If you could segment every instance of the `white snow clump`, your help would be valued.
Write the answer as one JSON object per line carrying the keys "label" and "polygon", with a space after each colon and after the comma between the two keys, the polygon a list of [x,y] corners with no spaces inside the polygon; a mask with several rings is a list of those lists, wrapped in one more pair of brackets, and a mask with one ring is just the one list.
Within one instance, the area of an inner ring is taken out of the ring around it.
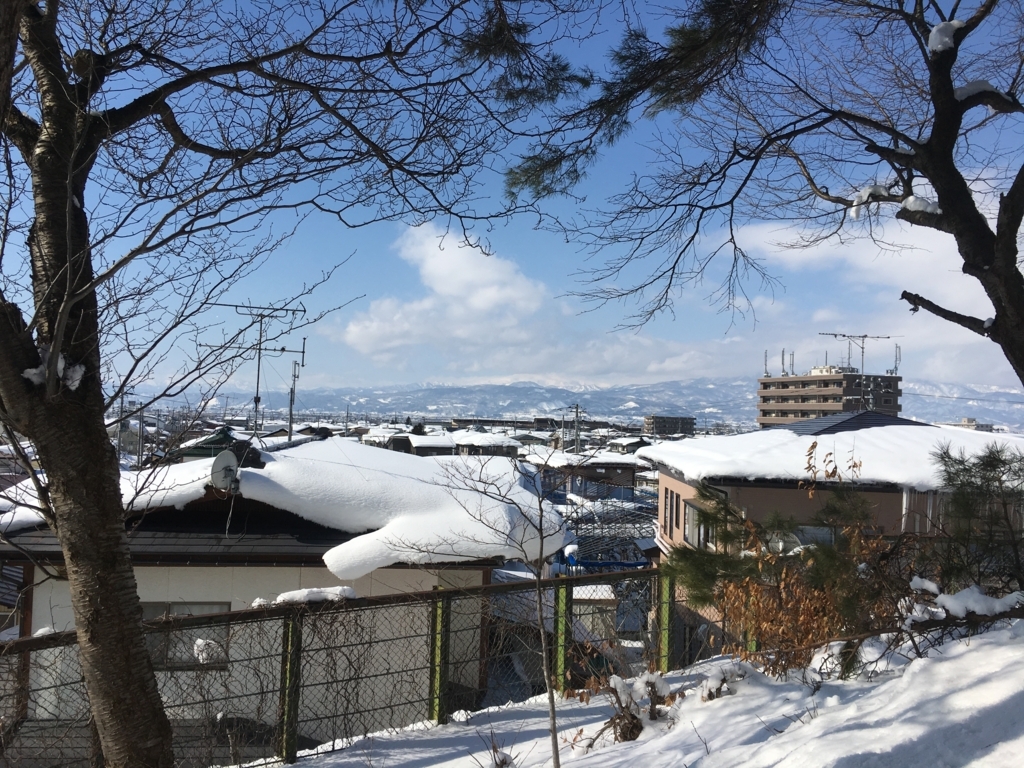
{"label": "white snow clump", "polygon": [[271,605],[270,601],[263,598],[257,598],[251,602],[251,608],[266,608]]}
{"label": "white snow clump", "polygon": [[968,612],[986,616],[993,616],[1011,609],[1024,600],[1024,593],[1018,591],[997,599],[985,595],[977,585],[972,585],[953,595],[945,594],[939,595],[935,601],[936,605],[944,610],[950,615],[960,618],[965,617]]}
{"label": "white snow clump", "polygon": [[215,641],[202,638],[198,638],[194,641],[193,650],[193,655],[200,664],[208,664],[220,661],[224,661],[225,657],[220,644]]}
{"label": "white snow clump", "polygon": [[935,583],[931,581],[915,575],[910,582],[910,588],[917,591],[927,591],[934,595],[938,595],[942,592]]}
{"label": "white snow clump", "polygon": [[987,92],[992,92],[1000,95],[1006,98],[1005,94],[994,86],[988,80],[974,80],[960,87],[954,88],[954,96],[957,100],[961,101],[978,93]]}
{"label": "white snow clump", "polygon": [[860,189],[853,198],[850,214],[853,220],[857,220],[860,218],[862,206],[868,202],[872,196],[883,196],[888,194],[888,190],[885,186],[879,185],[869,185]]}
{"label": "white snow clump", "polygon": [[55,633],[55,629],[51,626],[44,626],[34,632],[32,636],[35,637],[39,637],[49,635]]}
{"label": "white snow clump", "polygon": [[300,589],[282,593],[273,601],[273,605],[290,604],[297,604],[313,602],[334,601],[346,599],[352,599],[356,597],[355,591],[352,587],[342,586],[334,587]]}
{"label": "white snow clump", "polygon": [[[85,365],[79,364],[67,367],[64,356],[60,354],[57,363],[57,375],[69,389],[76,390],[80,384],[85,371]],[[38,350],[42,365],[33,368],[25,369],[21,375],[37,386],[43,386],[46,382],[46,371],[50,355],[49,345],[41,345]]]}
{"label": "white snow clump", "polygon": [[936,53],[951,49],[954,45],[954,35],[956,31],[964,26],[964,22],[959,20],[952,20],[954,21],[942,22],[932,28],[929,35],[928,46],[931,52]]}
{"label": "white snow clump", "polygon": [[632,697],[634,701],[639,701],[648,696],[648,683],[653,685],[657,696],[662,697],[669,695],[670,691],[670,687],[668,683],[660,673],[646,672],[636,678],[633,686]]}
{"label": "white snow clump", "polygon": [[937,203],[920,196],[915,195],[911,195],[903,201],[902,208],[906,210],[917,211],[934,214],[941,214],[942,212]]}
{"label": "white snow clump", "polygon": [[988,329],[991,328],[995,321],[994,317],[989,317],[984,321],[983,326],[984,329]]}

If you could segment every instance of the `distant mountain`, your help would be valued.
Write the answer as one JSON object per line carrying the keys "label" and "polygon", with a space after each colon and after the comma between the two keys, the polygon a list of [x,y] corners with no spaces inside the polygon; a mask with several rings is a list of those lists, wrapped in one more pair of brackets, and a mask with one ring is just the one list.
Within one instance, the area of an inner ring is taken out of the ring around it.
{"label": "distant mountain", "polygon": [[[344,413],[347,407],[354,416],[451,417],[521,418],[534,415],[555,416],[578,403],[591,418],[625,423],[641,421],[645,414],[692,415],[698,419],[698,424],[720,422],[754,425],[756,417],[756,380],[739,378],[702,378],[685,381],[574,390],[526,382],[502,385],[492,384],[461,386],[423,384],[400,386],[335,388],[297,391],[296,410],[308,413]],[[903,416],[928,421],[957,421],[966,416],[982,421],[1024,432],[1024,390],[919,381],[904,382]],[[287,392],[265,392],[262,401],[268,410],[287,409]],[[252,397],[249,393],[226,393],[231,403],[240,403]]]}

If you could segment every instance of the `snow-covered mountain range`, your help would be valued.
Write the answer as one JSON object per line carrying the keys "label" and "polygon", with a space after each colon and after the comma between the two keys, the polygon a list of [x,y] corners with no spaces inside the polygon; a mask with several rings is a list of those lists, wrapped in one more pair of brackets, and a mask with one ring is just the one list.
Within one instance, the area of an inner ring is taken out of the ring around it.
{"label": "snow-covered mountain range", "polygon": [[[615,387],[565,388],[530,383],[462,385],[417,384],[400,386],[327,388],[297,391],[296,409],[303,412],[344,413],[348,408],[353,415],[433,417],[473,416],[510,419],[538,415],[555,416],[578,403],[590,418],[639,423],[645,414],[692,415],[698,419],[698,424],[720,422],[754,425],[756,414],[756,378],[699,378],[690,380]],[[1020,389],[914,380],[903,382],[903,416],[926,421],[958,421],[965,416],[1024,432],[1024,390]],[[263,392],[263,404],[268,410],[287,409],[287,392]],[[244,403],[252,394],[241,392],[226,393],[230,403]]]}

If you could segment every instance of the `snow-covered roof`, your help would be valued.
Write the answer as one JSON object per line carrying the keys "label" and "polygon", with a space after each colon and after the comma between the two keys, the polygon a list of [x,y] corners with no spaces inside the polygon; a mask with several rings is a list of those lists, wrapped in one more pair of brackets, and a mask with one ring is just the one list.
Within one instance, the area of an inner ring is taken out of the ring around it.
{"label": "snow-covered roof", "polygon": [[472,430],[461,430],[450,433],[450,437],[457,446],[496,447],[518,447],[522,444],[507,435],[484,432],[479,432]]}
{"label": "snow-covered roof", "polygon": [[[326,566],[340,579],[355,579],[378,568],[398,562],[414,563],[447,562],[492,557],[536,557],[539,541],[522,516],[536,514],[539,499],[521,486],[512,463],[503,458],[469,457],[442,464],[406,454],[369,447],[339,438],[329,438],[262,455],[264,469],[246,468],[239,471],[240,495],[293,513],[329,528],[362,534],[324,554]],[[213,458],[146,471],[122,473],[122,490],[126,507],[134,511],[168,507],[180,508],[207,495]],[[7,491],[0,502],[0,533],[42,522],[30,507],[35,497],[30,483],[24,482]],[[488,498],[472,489],[484,477],[506,493],[501,499]],[[544,547],[552,552],[564,543],[561,528]],[[546,521],[558,519],[549,509]]]}
{"label": "snow-covered roof", "polygon": [[607,445],[617,445],[628,446],[640,442],[646,443],[650,442],[646,437],[633,435],[635,436],[628,436],[620,437],[608,440]]}
{"label": "snow-covered roof", "polygon": [[602,451],[578,454],[565,452],[556,449],[537,447],[523,460],[538,467],[542,466],[554,469],[560,469],[576,466],[609,465],[636,466],[643,463],[638,460],[637,454],[625,454],[608,451]]}
{"label": "snow-covered roof", "polygon": [[1024,451],[1024,437],[1013,435],[995,435],[954,427],[926,425],[900,425],[875,427],[818,436],[802,435],[787,429],[770,429],[737,435],[710,436],[703,439],[669,443],[641,448],[636,455],[669,468],[689,480],[713,477],[731,477],[745,479],[808,480],[807,453],[812,443],[817,442],[817,467],[822,468],[825,455],[831,452],[842,470],[851,458],[861,463],[859,476],[845,478],[859,483],[891,483],[920,490],[939,488],[939,479],[932,455],[941,445],[949,444],[953,450],[976,454],[992,443],[1000,443]]}
{"label": "snow-covered roof", "polygon": [[431,434],[419,435],[409,433],[405,434],[392,436],[404,439],[408,439],[413,448],[442,448],[455,449],[455,442],[448,434]]}

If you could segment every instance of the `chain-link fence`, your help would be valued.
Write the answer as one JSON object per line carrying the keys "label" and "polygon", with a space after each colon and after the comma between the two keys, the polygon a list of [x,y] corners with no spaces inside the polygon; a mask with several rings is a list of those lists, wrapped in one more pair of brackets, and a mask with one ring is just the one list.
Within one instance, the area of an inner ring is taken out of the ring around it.
{"label": "chain-link fence", "polygon": [[[688,610],[678,599],[673,584],[646,569],[538,581],[527,579],[473,588],[357,599],[334,603],[268,607],[228,613],[168,618],[146,623],[147,638],[167,713],[173,725],[177,766],[193,768],[236,764],[277,755],[292,763],[300,751],[316,747],[323,751],[342,748],[365,735],[403,728],[425,721],[446,722],[456,713],[525,699],[544,691],[541,625],[548,650],[551,673],[557,687],[581,685],[589,676],[632,675],[650,668],[678,668],[711,651],[718,630],[713,620]],[[98,749],[80,671],[74,632],[20,639],[0,646],[0,766],[93,766]]]}

